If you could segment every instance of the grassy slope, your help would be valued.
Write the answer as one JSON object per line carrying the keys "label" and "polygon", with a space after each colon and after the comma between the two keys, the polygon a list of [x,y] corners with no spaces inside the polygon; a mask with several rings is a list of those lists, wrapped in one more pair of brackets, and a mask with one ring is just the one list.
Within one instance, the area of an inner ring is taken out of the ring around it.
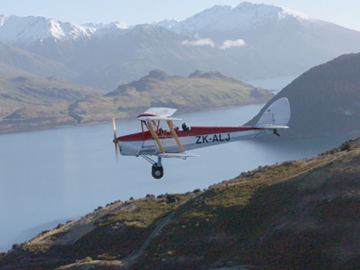
{"label": "grassy slope", "polygon": [[23,130],[27,130],[77,124],[77,120],[70,115],[68,109],[73,102],[84,98],[88,95],[98,95],[103,92],[94,89],[73,83],[57,77],[41,78],[33,76],[29,77],[20,76],[16,77],[8,75],[0,75],[0,133]]}
{"label": "grassy slope", "polygon": [[[277,165],[261,167],[253,171],[244,173],[232,180],[213,185],[203,192],[198,190],[184,194],[163,195],[156,198],[150,195],[143,199],[115,202],[84,217],[48,232],[44,232],[30,242],[24,244],[0,258],[0,265],[32,266],[37,265],[39,269],[52,269],[62,265],[69,265],[60,269],[88,269],[87,267],[96,265],[101,269],[99,260],[117,269],[203,269],[249,265],[256,266],[256,269],[351,269],[358,265],[360,229],[358,225],[360,221],[360,188],[358,184],[360,147],[345,145],[314,158],[286,162]],[[357,146],[358,141],[352,143]]]}
{"label": "grassy slope", "polygon": [[7,106],[15,104],[19,105],[26,104],[45,104],[61,102],[71,102],[85,97],[88,95],[93,95],[100,94],[101,91],[73,83],[61,78],[57,77],[41,78],[33,76],[34,77],[28,77],[20,76],[16,77],[3,75],[0,78],[0,96],[1,94],[0,106]]}

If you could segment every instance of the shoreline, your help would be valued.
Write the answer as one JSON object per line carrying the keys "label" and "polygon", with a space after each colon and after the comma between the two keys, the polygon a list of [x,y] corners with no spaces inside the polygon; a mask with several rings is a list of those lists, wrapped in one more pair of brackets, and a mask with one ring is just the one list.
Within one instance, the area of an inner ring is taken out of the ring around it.
{"label": "shoreline", "polygon": [[[111,119],[104,119],[104,120],[82,123],[63,125],[56,125],[51,123],[43,126],[41,126],[42,122],[38,123],[34,122],[35,123],[28,122],[29,125],[38,125],[31,128],[23,128],[25,129],[18,128],[14,128],[15,124],[10,128],[6,129],[1,129],[1,120],[0,123],[0,136],[4,134],[20,133],[25,132],[30,132],[44,130],[49,130],[54,129],[71,127],[80,126],[95,125],[108,122],[111,122]],[[244,104],[224,106],[215,107],[211,107],[201,108],[197,110],[186,110],[180,109],[176,113],[180,115],[182,114],[189,113],[199,112],[203,111],[220,110],[226,108],[245,106],[265,103],[268,101],[259,101],[261,102],[256,102]],[[115,118],[116,121],[130,121],[136,118],[136,116],[131,116],[123,118]]]}

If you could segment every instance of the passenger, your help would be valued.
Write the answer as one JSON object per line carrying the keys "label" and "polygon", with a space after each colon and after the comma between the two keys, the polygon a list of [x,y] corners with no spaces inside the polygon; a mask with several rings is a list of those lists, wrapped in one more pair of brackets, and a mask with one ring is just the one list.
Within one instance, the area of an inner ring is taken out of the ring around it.
{"label": "passenger", "polygon": [[183,123],[182,126],[183,131],[188,131],[190,129],[188,125],[185,123]]}

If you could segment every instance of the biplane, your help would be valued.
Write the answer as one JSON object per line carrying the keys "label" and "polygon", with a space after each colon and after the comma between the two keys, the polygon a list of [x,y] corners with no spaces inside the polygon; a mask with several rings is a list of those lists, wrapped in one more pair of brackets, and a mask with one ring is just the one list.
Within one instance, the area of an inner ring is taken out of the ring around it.
{"label": "biplane", "polygon": [[[263,135],[272,133],[279,136],[278,130],[290,128],[287,125],[290,119],[290,107],[288,99],[284,97],[277,100],[270,105],[262,115],[254,126],[215,126],[211,127],[201,126],[189,126],[185,123],[181,124],[181,128],[174,125],[173,121],[180,121],[181,119],[172,117],[177,109],[169,108],[150,108],[136,118],[141,121],[141,132],[125,136],[117,137],[116,132],[115,119],[113,118],[114,141],[116,154],[117,157],[118,149],[121,155],[139,157],[141,156],[152,164],[151,174],[156,179],[162,178],[164,174],[164,170],[162,164],[162,158],[185,158],[199,156],[194,154],[188,154],[187,151],[199,148],[227,143],[245,139],[251,139]],[[157,161],[153,160],[148,156],[157,156]]]}

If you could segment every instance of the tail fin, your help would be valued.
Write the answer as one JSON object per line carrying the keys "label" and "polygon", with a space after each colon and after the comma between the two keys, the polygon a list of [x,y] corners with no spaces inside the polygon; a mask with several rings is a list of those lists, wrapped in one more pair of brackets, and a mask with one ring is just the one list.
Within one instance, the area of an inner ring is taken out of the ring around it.
{"label": "tail fin", "polygon": [[288,99],[284,97],[277,100],[270,105],[263,114],[255,125],[255,127],[260,128],[270,129],[285,128],[289,128],[287,125],[290,120],[290,105]]}

